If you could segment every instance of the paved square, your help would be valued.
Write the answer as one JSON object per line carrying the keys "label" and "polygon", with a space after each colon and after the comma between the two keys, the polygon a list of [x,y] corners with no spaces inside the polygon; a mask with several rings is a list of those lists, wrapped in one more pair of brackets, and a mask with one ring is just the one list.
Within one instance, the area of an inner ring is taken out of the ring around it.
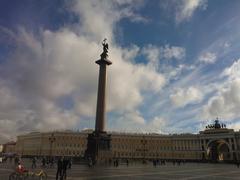
{"label": "paved square", "polygon": [[[94,179],[99,180],[103,180],[107,179],[111,180],[130,179],[152,179],[167,180],[171,179],[186,180],[204,180],[208,179],[213,180],[235,180],[240,179],[240,169],[232,164],[213,164],[191,163],[187,163],[183,165],[179,166],[168,163],[164,166],[153,167],[151,163],[145,165],[139,164],[132,164],[130,163],[128,167],[126,164],[122,164],[118,167],[108,166],[94,167],[90,168],[85,165],[73,165],[71,169],[68,170],[68,180]],[[8,176],[13,170],[14,165],[7,163],[9,164],[0,164],[0,180],[8,180]],[[48,175],[49,180],[55,180],[56,167],[51,169],[47,168],[45,170]],[[31,163],[25,161],[25,165],[30,169]],[[35,170],[38,171],[39,169]]]}

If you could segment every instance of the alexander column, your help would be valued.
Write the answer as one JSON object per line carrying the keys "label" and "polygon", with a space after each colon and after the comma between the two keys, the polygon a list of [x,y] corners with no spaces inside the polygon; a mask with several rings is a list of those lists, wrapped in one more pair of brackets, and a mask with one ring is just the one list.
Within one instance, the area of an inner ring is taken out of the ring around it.
{"label": "alexander column", "polygon": [[105,132],[105,123],[106,105],[106,88],[107,74],[106,69],[107,65],[111,65],[113,63],[107,59],[108,55],[108,44],[106,43],[106,39],[104,39],[102,44],[103,46],[103,53],[100,55],[101,59],[96,61],[96,63],[100,66],[99,69],[98,91],[97,104],[96,114],[96,118],[95,131],[99,133]]}
{"label": "alexander column", "polygon": [[95,163],[102,161],[100,160],[105,161],[110,155],[110,147],[111,135],[107,134],[105,130],[106,112],[106,94],[107,72],[107,66],[112,64],[112,62],[107,59],[108,57],[108,45],[106,41],[106,39],[104,39],[102,43],[103,49],[100,60],[95,61],[99,66],[98,92],[97,101],[96,114],[95,131],[92,133],[88,135],[88,142],[87,149],[85,153],[85,158],[87,158]]}

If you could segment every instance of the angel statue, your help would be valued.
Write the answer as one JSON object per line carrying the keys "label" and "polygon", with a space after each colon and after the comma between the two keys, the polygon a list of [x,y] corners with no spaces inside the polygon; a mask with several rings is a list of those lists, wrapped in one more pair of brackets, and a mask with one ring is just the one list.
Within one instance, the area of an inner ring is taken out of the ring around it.
{"label": "angel statue", "polygon": [[107,59],[108,55],[107,52],[108,54],[108,48],[109,50],[108,45],[108,43],[106,41],[108,40],[105,38],[102,43],[103,49],[103,51],[101,55],[100,55],[102,60]]}

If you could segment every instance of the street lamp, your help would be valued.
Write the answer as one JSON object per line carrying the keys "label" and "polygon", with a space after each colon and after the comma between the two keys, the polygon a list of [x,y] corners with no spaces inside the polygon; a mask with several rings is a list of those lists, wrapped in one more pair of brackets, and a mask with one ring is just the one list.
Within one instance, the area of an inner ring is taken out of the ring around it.
{"label": "street lamp", "polygon": [[143,136],[143,139],[141,141],[143,148],[143,163],[146,163],[145,158],[145,153],[146,149],[145,146],[147,143],[147,139],[146,141],[145,136]]}
{"label": "street lamp", "polygon": [[57,140],[56,139],[54,135],[54,133],[53,132],[49,138],[50,146],[50,158],[52,155],[52,147],[53,143]]}

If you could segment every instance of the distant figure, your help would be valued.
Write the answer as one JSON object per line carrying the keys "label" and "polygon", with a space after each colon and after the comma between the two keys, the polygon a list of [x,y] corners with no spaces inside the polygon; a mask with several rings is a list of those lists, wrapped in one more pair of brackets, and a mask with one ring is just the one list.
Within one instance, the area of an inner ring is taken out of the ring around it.
{"label": "distant figure", "polygon": [[15,166],[18,164],[19,160],[20,159],[16,156],[14,159]]}
{"label": "distant figure", "polygon": [[44,156],[42,159],[42,167],[44,167],[45,169],[46,165],[46,160]]}
{"label": "distant figure", "polygon": [[238,161],[236,163],[238,169],[240,165],[240,162]]}
{"label": "distant figure", "polygon": [[129,164],[129,160],[127,158],[126,163],[127,167]]}
{"label": "distant figure", "polygon": [[59,158],[57,163],[57,167],[56,180],[58,180],[58,177],[62,178],[63,165],[63,161],[62,157],[60,158]]}
{"label": "distant figure", "polygon": [[36,159],[37,158],[33,157],[32,162],[32,169],[35,169],[36,167]]}
{"label": "distant figure", "polygon": [[68,168],[71,169],[72,163],[72,159],[70,157],[69,162]]}
{"label": "distant figure", "polygon": [[62,179],[66,179],[67,175],[67,169],[69,162],[69,161],[66,157],[63,159],[63,163],[62,174]]}
{"label": "distant figure", "polygon": [[156,160],[153,160],[153,166],[156,167],[157,163],[156,164]]}
{"label": "distant figure", "polygon": [[179,166],[181,165],[181,161],[179,160],[177,160],[178,167]]}
{"label": "distant figure", "polygon": [[114,166],[117,167],[118,167],[119,163],[117,158],[114,162]]}
{"label": "distant figure", "polygon": [[173,164],[175,167],[175,160],[173,160]]}
{"label": "distant figure", "polygon": [[52,157],[51,156],[49,161],[50,165],[50,168],[53,168],[54,166],[54,158]]}
{"label": "distant figure", "polygon": [[21,174],[22,174],[24,173],[29,171],[26,169],[25,168],[19,160],[16,170],[16,171]]}

